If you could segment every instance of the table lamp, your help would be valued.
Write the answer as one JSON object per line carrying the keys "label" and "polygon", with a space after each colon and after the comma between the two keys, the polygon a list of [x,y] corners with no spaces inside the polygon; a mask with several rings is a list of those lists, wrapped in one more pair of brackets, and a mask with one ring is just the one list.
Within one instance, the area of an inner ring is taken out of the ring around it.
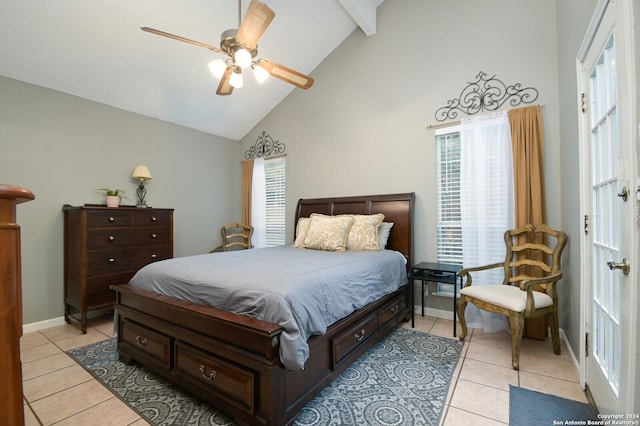
{"label": "table lamp", "polygon": [[138,201],[136,207],[140,208],[144,208],[148,207],[145,200],[146,193],[147,191],[144,185],[144,181],[152,179],[150,172],[147,166],[143,165],[137,165],[132,174],[132,178],[140,181],[137,191]]}

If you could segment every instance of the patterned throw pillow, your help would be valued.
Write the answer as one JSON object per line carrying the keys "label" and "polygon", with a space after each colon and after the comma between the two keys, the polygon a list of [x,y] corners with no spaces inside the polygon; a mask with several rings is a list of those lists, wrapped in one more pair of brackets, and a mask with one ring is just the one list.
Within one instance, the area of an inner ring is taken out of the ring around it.
{"label": "patterned throw pillow", "polygon": [[310,222],[310,218],[303,217],[298,219],[298,222],[296,226],[296,235],[295,240],[292,247],[303,248],[304,244],[304,240],[308,231]]}
{"label": "patterned throw pillow", "polygon": [[314,213],[310,217],[309,228],[304,239],[303,247],[311,249],[330,251],[346,251],[346,246],[347,238],[354,219],[351,215],[342,215],[330,216]]}
{"label": "patterned throw pillow", "polygon": [[354,215],[354,221],[348,236],[347,246],[347,250],[360,251],[376,251],[380,249],[379,242],[379,228],[385,217],[381,212],[377,214],[369,215]]}

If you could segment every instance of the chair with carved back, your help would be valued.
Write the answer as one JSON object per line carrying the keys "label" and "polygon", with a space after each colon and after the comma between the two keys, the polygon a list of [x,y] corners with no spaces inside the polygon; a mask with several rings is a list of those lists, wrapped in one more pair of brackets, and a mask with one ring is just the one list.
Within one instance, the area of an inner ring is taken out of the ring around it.
{"label": "chair with carved back", "polygon": [[209,252],[211,253],[216,252],[240,250],[252,248],[251,240],[253,229],[251,226],[237,222],[221,227],[222,244]]}
{"label": "chair with carved back", "polygon": [[[529,224],[513,230],[509,230],[504,233],[506,248],[505,261],[484,266],[465,268],[459,272],[464,283],[457,305],[457,312],[462,328],[460,340],[464,340],[467,335],[467,326],[465,318],[465,309],[468,303],[472,303],[481,310],[503,314],[508,318],[511,330],[512,346],[512,368],[519,370],[519,356],[525,318],[533,318],[546,317],[550,329],[554,353],[560,355],[560,342],[559,338],[557,284],[562,277],[561,264],[561,256],[567,242],[567,237],[564,232],[554,230],[544,224],[536,225]],[[502,284],[480,285],[472,285],[472,273],[494,268],[504,268],[504,279]]]}

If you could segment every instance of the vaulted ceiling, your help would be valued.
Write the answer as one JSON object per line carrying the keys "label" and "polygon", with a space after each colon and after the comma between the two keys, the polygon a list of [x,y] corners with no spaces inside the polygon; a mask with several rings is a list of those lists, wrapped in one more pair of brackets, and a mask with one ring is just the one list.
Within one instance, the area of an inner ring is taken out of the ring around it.
{"label": "vaulted ceiling", "polygon": [[[80,97],[129,111],[239,141],[292,90],[303,90],[271,77],[260,86],[248,72],[244,79],[244,88],[236,89],[231,96],[219,96],[215,94],[218,82],[209,71],[207,63],[222,56],[204,48],[141,31],[140,27],[147,26],[219,47],[221,32],[238,27],[238,2],[234,0],[47,0],[3,0],[0,16],[0,75]],[[258,57],[267,58],[313,77],[313,71],[357,26],[367,35],[374,35],[376,26],[376,9],[383,0],[261,0],[275,11],[275,18],[260,41]],[[242,0],[243,17],[250,0]]]}

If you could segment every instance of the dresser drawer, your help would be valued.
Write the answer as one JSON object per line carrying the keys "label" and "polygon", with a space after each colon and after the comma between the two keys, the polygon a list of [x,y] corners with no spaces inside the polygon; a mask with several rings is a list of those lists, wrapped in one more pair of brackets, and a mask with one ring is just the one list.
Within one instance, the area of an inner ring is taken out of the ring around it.
{"label": "dresser drawer", "polygon": [[333,348],[333,359],[334,365],[336,364],[356,348],[378,332],[378,317],[377,313],[373,313],[357,325],[343,333],[340,334],[334,338],[332,342]]}
{"label": "dresser drawer", "polygon": [[126,228],[97,228],[90,230],[87,236],[87,244],[89,249],[109,247],[116,247],[134,245],[143,245],[167,243],[171,242],[171,233],[169,227],[150,227]]}
{"label": "dresser drawer", "polygon": [[102,306],[115,303],[115,292],[108,287],[112,285],[127,284],[134,274],[134,270],[129,272],[113,275],[106,275],[87,278],[86,293],[86,299],[89,306]]}
{"label": "dresser drawer", "polygon": [[380,316],[379,314],[381,328],[385,324],[392,320],[395,316],[405,308],[405,299],[404,295],[400,295],[389,303],[380,309]]}
{"label": "dresser drawer", "polygon": [[146,264],[156,261],[171,258],[172,250],[171,244],[158,244],[153,246],[127,247],[108,249],[96,250],[88,252],[88,275],[91,276],[116,273],[124,271],[136,271]]}
{"label": "dresser drawer", "polygon": [[221,399],[227,400],[228,403],[238,407],[252,414],[254,410],[254,401],[255,373],[235,365],[224,359],[209,353],[204,352],[182,342],[176,342],[176,349],[175,368],[178,373],[186,377],[191,381],[195,380],[200,385],[209,389],[213,388]]}
{"label": "dresser drawer", "polygon": [[135,352],[141,353],[158,361],[166,368],[170,368],[171,353],[172,343],[170,337],[145,327],[124,319],[122,322],[122,327],[121,331],[122,335],[120,341],[124,345]]}
{"label": "dresser drawer", "polygon": [[171,224],[171,220],[172,212],[168,210],[164,210],[160,211],[156,210],[151,210],[141,209],[134,212],[133,218],[133,222],[135,226],[168,226]]}
{"label": "dresser drawer", "polygon": [[105,227],[103,226],[114,227],[131,226],[133,223],[133,212],[114,208],[113,209],[97,210],[93,210],[87,211],[87,226],[90,227]]}

